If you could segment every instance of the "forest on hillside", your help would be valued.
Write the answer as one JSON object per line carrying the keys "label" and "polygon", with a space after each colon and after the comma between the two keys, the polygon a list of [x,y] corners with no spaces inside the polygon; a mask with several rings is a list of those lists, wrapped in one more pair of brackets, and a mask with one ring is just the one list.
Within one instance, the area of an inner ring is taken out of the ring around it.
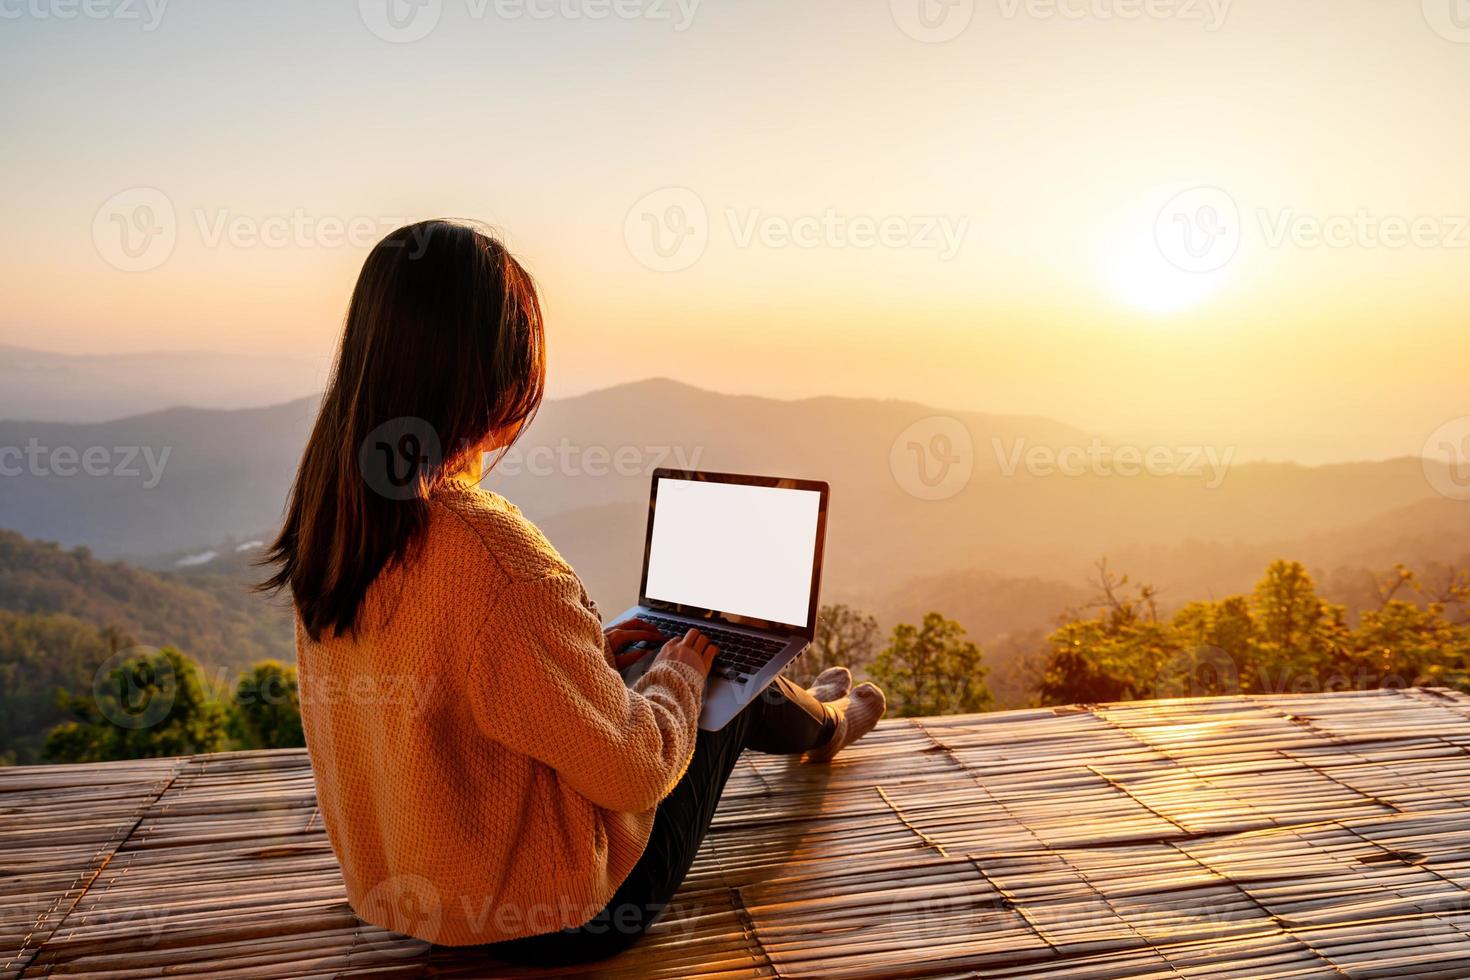
{"label": "forest on hillside", "polygon": [[250,583],[261,577],[251,563],[258,551],[234,553],[200,568],[166,572],[147,570],[122,561],[101,561],[86,547],[65,549],[54,543],[34,541],[12,531],[0,530],[0,610],[18,614],[41,613],[65,615],[101,629],[110,629],[152,646],[175,645],[212,667],[239,668],[261,659],[291,659],[295,647],[290,610],[283,602],[268,600],[250,590]]}
{"label": "forest on hillside", "polygon": [[[1012,639],[998,677],[991,654],[942,609],[884,628],[872,614],[844,603],[823,606],[813,647],[789,671],[802,681],[837,663],[884,686],[896,717],[971,713],[1021,705],[1000,703],[993,682],[1021,691],[1024,704],[1041,706],[1179,697],[1306,693],[1438,685],[1470,691],[1470,569],[1436,565],[1418,571],[1401,565],[1380,574],[1354,610],[1325,598],[1311,573],[1298,561],[1276,560],[1247,593],[1163,607],[1156,585],[1137,583],[1100,561],[1091,598],[1057,613],[1055,629]],[[0,676],[0,763],[95,761],[303,744],[295,668],[271,654],[281,646],[283,610],[240,586],[239,569],[189,578],[96,561],[81,548],[69,552],[6,535],[0,541],[10,561],[0,581]],[[144,623],[154,645],[143,643],[128,624]]]}

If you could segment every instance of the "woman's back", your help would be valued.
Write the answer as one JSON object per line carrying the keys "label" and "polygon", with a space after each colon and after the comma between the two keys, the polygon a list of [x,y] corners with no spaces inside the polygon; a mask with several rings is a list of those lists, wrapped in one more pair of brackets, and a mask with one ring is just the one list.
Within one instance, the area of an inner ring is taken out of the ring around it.
{"label": "woman's back", "polygon": [[[365,919],[390,929],[449,944],[487,942],[579,924],[600,908],[643,851],[657,801],[677,779],[692,747],[702,679],[668,664],[645,690],[671,710],[651,711],[609,671],[598,614],[571,570],[545,538],[504,499],[449,480],[433,492],[427,531],[408,560],[383,570],[364,597],[355,634],[312,639],[298,626],[302,710],[324,820],[354,907]],[[674,758],[661,759],[660,744],[672,745]]]}

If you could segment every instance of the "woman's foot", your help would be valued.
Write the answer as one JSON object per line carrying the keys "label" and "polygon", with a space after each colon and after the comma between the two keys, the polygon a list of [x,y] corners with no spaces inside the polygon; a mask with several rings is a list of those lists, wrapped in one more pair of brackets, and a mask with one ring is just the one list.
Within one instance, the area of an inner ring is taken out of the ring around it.
{"label": "woman's foot", "polygon": [[822,671],[807,690],[819,701],[825,703],[838,701],[847,696],[852,687],[852,676],[848,668],[841,666],[834,666]]}
{"label": "woman's foot", "polygon": [[837,716],[837,725],[832,737],[827,744],[806,754],[807,761],[826,762],[833,758],[837,753],[869,732],[883,715],[886,707],[886,700],[881,690],[871,683],[864,682],[852,690],[848,697],[832,704]]}

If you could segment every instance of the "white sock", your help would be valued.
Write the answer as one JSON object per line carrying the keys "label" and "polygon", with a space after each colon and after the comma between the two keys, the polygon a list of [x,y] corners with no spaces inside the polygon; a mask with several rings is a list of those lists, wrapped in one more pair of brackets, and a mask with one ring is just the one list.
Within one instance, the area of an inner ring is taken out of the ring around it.
{"label": "white sock", "polygon": [[886,699],[880,689],[872,684],[866,682],[855,687],[846,699],[830,704],[837,714],[837,725],[831,740],[825,745],[806,754],[807,761],[818,762],[828,761],[844,748],[869,732],[883,715],[886,708]]}
{"label": "white sock", "polygon": [[852,676],[847,667],[835,666],[826,669],[819,674],[812,685],[807,689],[817,700],[825,703],[838,701],[847,696],[852,687]]}

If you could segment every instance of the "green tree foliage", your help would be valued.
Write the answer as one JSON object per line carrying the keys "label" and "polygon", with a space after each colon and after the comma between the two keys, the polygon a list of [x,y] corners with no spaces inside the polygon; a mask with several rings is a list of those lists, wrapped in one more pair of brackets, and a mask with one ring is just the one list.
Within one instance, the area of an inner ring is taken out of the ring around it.
{"label": "green tree foliage", "polygon": [[868,674],[885,690],[891,716],[908,717],[980,712],[990,707],[992,699],[985,681],[987,670],[983,665],[980,647],[965,638],[965,629],[936,611],[926,615],[921,625],[900,624],[894,628],[889,644],[878,656]]}
{"label": "green tree foliage", "polygon": [[872,616],[843,604],[825,605],[819,610],[813,642],[804,655],[792,665],[790,672],[791,679],[805,686],[811,684],[819,673],[832,666],[845,666],[860,676],[872,662],[878,645],[879,630],[877,622]]}
{"label": "green tree foliage", "polygon": [[1379,585],[1379,608],[1364,611],[1352,636],[1352,657],[1360,670],[1372,676],[1388,679],[1386,683],[1421,683],[1470,690],[1470,572],[1452,570],[1438,586],[1426,586],[1415,573],[1400,565]]}
{"label": "green tree foliage", "polygon": [[1339,673],[1350,666],[1347,655],[1348,643],[1345,609],[1322,600],[1309,573],[1300,562],[1278,560],[1271,564],[1252,594],[1251,611],[1255,632],[1250,660],[1241,666],[1243,684],[1251,691],[1285,691],[1302,678],[1327,678]]}
{"label": "green tree foliage", "polygon": [[1159,696],[1221,696],[1241,693],[1243,683],[1249,684],[1249,672],[1244,683],[1241,678],[1242,666],[1251,664],[1255,657],[1255,625],[1249,597],[1233,596],[1220,601],[1192,602],[1180,609],[1173,618],[1176,656],[1162,678]]}
{"label": "green tree foliage", "polygon": [[1379,607],[1362,611],[1356,626],[1349,626],[1346,609],[1323,600],[1303,564],[1285,560],[1273,562],[1250,595],[1186,604],[1165,621],[1158,616],[1155,591],[1146,586],[1132,593],[1102,565],[1094,616],[1076,612],[1049,637],[1038,692],[1042,704],[1082,703],[1162,697],[1306,692],[1445,684],[1470,691],[1470,576],[1456,571],[1434,589],[1426,589],[1414,574],[1401,567],[1381,586]]}
{"label": "green tree foliage", "polygon": [[295,645],[292,615],[284,600],[270,600],[252,592],[250,586],[260,578],[260,569],[249,564],[255,553],[224,555],[204,567],[166,572],[150,571],[118,561],[100,561],[86,548],[64,549],[53,543],[32,541],[12,531],[0,530],[0,611],[65,614],[87,623],[113,625],[142,643],[158,647],[174,644],[209,665],[238,670],[259,659],[291,657]]}
{"label": "green tree foliage", "polygon": [[41,761],[46,731],[67,718],[67,713],[57,702],[62,691],[76,696],[90,690],[96,670],[115,651],[132,643],[114,631],[101,631],[69,616],[46,614],[19,615],[0,611],[0,759],[12,764],[31,764]]}
{"label": "green tree foliage", "polygon": [[75,719],[53,728],[44,748],[47,759],[59,762],[93,762],[206,753],[222,750],[226,740],[226,710],[209,696],[196,662],[171,647],[158,651],[143,650],[117,664],[97,679],[92,692],[82,696],[62,695],[61,704]]}
{"label": "green tree foliage", "polygon": [[[22,615],[0,611],[0,765],[33,764],[44,761],[91,761],[232,748],[277,748],[303,745],[297,677],[294,667],[275,661],[262,661],[243,672],[232,688],[203,675],[201,667],[177,651],[126,653],[136,645],[131,637],[116,628],[99,629],[68,616],[42,613]],[[160,705],[177,701],[176,710],[160,714]],[[121,656],[127,663],[111,662]]]}
{"label": "green tree foliage", "polygon": [[1164,624],[1159,623],[1155,590],[1149,585],[1130,591],[1128,576],[1115,577],[1104,564],[1099,566],[1100,597],[1091,604],[1097,615],[1068,622],[1050,636],[1038,692],[1043,704],[1141,699],[1156,696],[1156,688],[1179,653],[1174,638]]}
{"label": "green tree foliage", "polygon": [[232,709],[232,733],[245,747],[267,749],[304,746],[296,668],[272,660],[258,663],[240,676],[235,689]]}

